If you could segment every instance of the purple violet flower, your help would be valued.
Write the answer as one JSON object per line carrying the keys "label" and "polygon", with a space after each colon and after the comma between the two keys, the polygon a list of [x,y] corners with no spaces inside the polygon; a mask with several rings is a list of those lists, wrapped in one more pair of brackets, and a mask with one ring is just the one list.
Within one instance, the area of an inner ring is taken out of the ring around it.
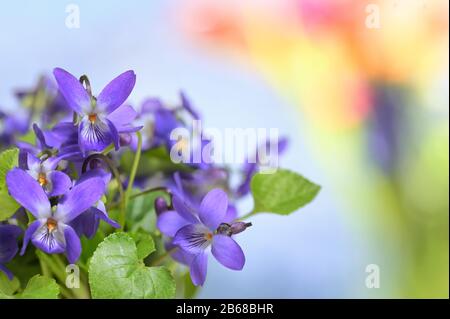
{"label": "purple violet flower", "polygon": [[[97,231],[99,226],[100,220],[103,220],[114,228],[120,228],[119,224],[113,220],[109,218],[105,205],[102,200],[99,200],[96,205],[91,207],[86,211],[81,214],[76,218],[70,222],[70,226],[72,226],[80,237],[83,235],[90,239],[94,236]],[[101,178],[107,186],[111,178],[111,174],[107,172],[100,168],[96,168],[90,170],[82,175],[78,181],[77,181],[76,185],[82,184],[83,182],[91,180],[93,178]]]}
{"label": "purple violet flower", "polygon": [[78,129],[78,140],[80,148],[83,152],[94,151],[102,151],[113,142],[117,151],[119,147],[119,133],[133,132],[140,129],[129,125],[137,115],[136,111],[130,106],[126,105],[122,105],[130,94],[135,84],[136,77],[133,71],[127,71],[121,74],[111,81],[100,93],[97,98],[91,96],[78,80],[71,74],[60,68],[55,68],[53,72],[59,87],[60,92],[64,97],[71,108],[81,117]]}
{"label": "purple violet flower", "polygon": [[39,153],[46,149],[50,149],[50,146],[47,145],[43,132],[35,122],[32,127],[36,137],[36,146],[26,142],[21,141],[17,141],[16,145],[20,148],[20,150],[26,153],[30,153],[37,156]]}
{"label": "purple violet flower", "polygon": [[[147,150],[151,148],[160,144],[159,139],[155,135],[155,112],[160,109],[165,109],[160,99],[156,98],[147,98],[142,104],[139,112],[134,122],[135,124],[143,127],[142,132],[142,150]],[[131,148],[136,151],[137,148],[137,137],[132,135],[131,144]]]}
{"label": "purple violet flower", "polygon": [[52,129],[47,131],[43,131],[43,134],[48,145],[54,149],[58,149],[58,156],[62,157],[66,160],[77,162],[81,162],[85,159],[83,152],[82,152],[78,142],[78,128],[71,122],[62,122],[55,125]]}
{"label": "purple violet flower", "polygon": [[0,224],[0,271],[4,272],[11,281],[13,278],[13,274],[3,265],[12,260],[17,253],[18,249],[17,239],[23,231],[19,227],[14,225]]}
{"label": "purple violet flower", "polygon": [[28,153],[29,154],[36,157],[43,152],[48,152],[52,154],[57,154],[48,162],[52,162],[52,165],[56,165],[61,160],[66,159],[64,160],[82,161],[83,157],[80,149],[78,145],[77,130],[73,123],[64,123],[57,124],[51,131],[42,131],[37,124],[33,124],[33,128],[36,138],[36,146],[25,142],[20,141],[16,143],[20,150],[19,159],[19,167],[25,169],[29,169],[28,163],[29,159]]}
{"label": "purple violet flower", "polygon": [[72,185],[72,183],[68,175],[55,169],[59,161],[59,158],[49,158],[43,161],[28,152],[27,157],[28,174],[40,184],[46,193],[49,197],[63,195],[69,190]]}
{"label": "purple violet flower", "polygon": [[100,220],[103,220],[114,228],[120,228],[120,225],[109,217],[106,211],[106,208],[103,202],[99,200],[96,206],[92,206],[85,212],[81,214],[69,224],[74,228],[80,238],[83,235],[90,239],[92,239],[96,233],[99,227]]}
{"label": "purple violet flower", "polygon": [[[198,217],[196,213],[199,209],[202,200],[208,192],[203,193],[199,199],[199,193],[193,194],[190,188],[185,188],[180,172],[173,173],[173,181],[167,184],[172,194],[172,203],[173,209],[169,209],[162,198],[156,198],[155,203],[155,208],[158,215],[157,226],[163,234],[169,237],[174,237],[177,231],[184,226],[198,221]],[[223,222],[228,223],[232,223],[237,217],[237,211],[234,205],[229,203],[225,217],[223,218]],[[204,180],[205,184],[208,181]],[[213,188],[209,188],[209,191]]]}
{"label": "purple violet flower", "polygon": [[14,145],[17,141],[17,137],[26,134],[29,128],[30,122],[30,113],[22,109],[18,109],[17,111],[11,114],[0,111],[0,147],[6,147]]}
{"label": "purple violet flower", "polygon": [[173,177],[178,179],[177,184],[183,186],[184,191],[190,194],[192,201],[200,203],[200,202],[206,194],[209,191],[214,188],[220,188],[226,190],[230,188],[228,184],[229,180],[229,173],[226,169],[212,166],[208,166],[204,168],[196,170],[193,172],[186,173],[182,172],[177,172]]}
{"label": "purple violet flower", "polygon": [[183,91],[180,91],[180,95],[182,106],[193,118],[193,119],[198,120],[200,119],[200,115],[199,114],[192,106],[192,104],[190,100]]}
{"label": "purple violet flower", "polygon": [[166,148],[170,151],[171,147],[177,142],[170,139],[170,135],[173,130],[180,127],[185,127],[185,125],[177,118],[175,113],[171,110],[164,108],[158,108],[154,113],[155,122],[154,133],[155,139],[160,143],[166,146]]}
{"label": "purple violet flower", "polygon": [[174,254],[174,258],[189,265],[192,280],[195,285],[203,285],[206,278],[207,268],[207,258],[209,249],[218,261],[227,268],[235,270],[241,270],[245,263],[245,256],[240,246],[236,243],[232,237],[235,233],[232,231],[235,229],[241,232],[252,224],[238,225],[233,226],[225,222],[227,218],[228,208],[228,198],[226,193],[220,189],[213,189],[204,197],[198,208],[191,206],[188,201],[180,199],[178,195],[173,197],[173,206],[176,211],[168,211],[161,214],[158,219],[158,227],[162,232],[170,237],[174,237],[171,244],[181,248]]}
{"label": "purple violet flower", "polygon": [[73,263],[77,261],[81,252],[81,245],[79,237],[75,231],[69,224],[73,220],[91,207],[100,199],[103,194],[105,189],[105,182],[100,178],[95,177],[75,186],[63,196],[56,207],[52,208],[49,200],[43,189],[36,180],[31,177],[28,173],[18,168],[15,168],[8,172],[6,178],[8,189],[12,197],[33,215],[37,220],[31,223],[25,233],[21,254],[23,255],[30,240],[36,247],[49,254],[55,254],[65,252],[69,262]]}

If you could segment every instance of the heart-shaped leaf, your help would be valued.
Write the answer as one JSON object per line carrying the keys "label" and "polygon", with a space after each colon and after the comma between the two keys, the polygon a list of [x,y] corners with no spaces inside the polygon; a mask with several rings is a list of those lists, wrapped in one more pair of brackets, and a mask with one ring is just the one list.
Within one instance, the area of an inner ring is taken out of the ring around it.
{"label": "heart-shaped leaf", "polygon": [[54,279],[49,278],[39,275],[37,275],[31,278],[23,292],[17,298],[26,299],[57,299],[59,294],[59,287]]}
{"label": "heart-shaped leaf", "polygon": [[259,173],[253,176],[251,183],[251,189],[254,200],[254,208],[253,213],[265,212],[269,212],[283,215],[287,215],[295,211],[299,208],[307,204],[313,200],[320,190],[320,186],[312,182],[300,175],[291,171],[283,169],[279,169],[273,173]]}
{"label": "heart-shaped leaf", "polygon": [[135,242],[131,236],[125,233],[114,233],[106,238],[98,247],[91,260],[89,267],[89,281],[93,298],[120,299],[140,299],[173,298],[175,295],[175,282],[170,272],[164,267],[146,267],[142,260],[144,251],[151,251],[148,241],[144,249],[138,250]]}

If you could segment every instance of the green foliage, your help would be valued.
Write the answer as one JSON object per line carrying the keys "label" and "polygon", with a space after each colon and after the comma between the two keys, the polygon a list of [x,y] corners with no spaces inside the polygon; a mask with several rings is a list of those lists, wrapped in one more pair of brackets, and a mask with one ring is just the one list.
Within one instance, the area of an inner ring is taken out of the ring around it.
{"label": "green foliage", "polygon": [[26,299],[57,299],[59,294],[59,287],[54,279],[49,278],[39,275],[37,275],[31,278],[23,292],[17,298]]}
{"label": "green foliage", "polygon": [[17,254],[12,261],[8,263],[8,268],[12,270],[16,279],[18,279],[21,287],[25,287],[31,278],[37,274],[40,273],[41,269],[40,265],[37,259],[34,246],[30,245],[29,246],[24,256],[20,256],[22,255]]}
{"label": "green foliage", "polygon": [[136,244],[137,250],[137,255],[138,259],[144,259],[156,250],[155,245],[155,243],[151,235],[148,234],[143,232],[134,232],[136,233],[131,233],[130,236],[132,237]]}
{"label": "green foliage", "polygon": [[[129,203],[127,209],[127,227],[133,232],[143,230],[150,233],[156,231],[156,216],[154,206],[154,202],[157,196],[165,196],[165,193],[159,192],[152,192],[132,199]],[[132,195],[140,193],[140,190],[136,189],[132,191]]]}
{"label": "green foliage", "polygon": [[[155,173],[156,172],[164,172],[168,173],[178,171],[192,171],[192,168],[184,164],[174,163],[171,159],[165,147],[159,147],[144,152],[142,153],[140,162],[137,171],[137,176],[147,176]],[[131,170],[131,168],[135,154],[130,151],[125,151],[122,156],[120,162],[120,166],[128,175]]]}
{"label": "green foliage", "polygon": [[197,295],[199,288],[199,287],[194,285],[192,282],[189,271],[188,273],[187,271],[182,277],[184,290],[184,295],[183,297],[187,299],[193,299]]}
{"label": "green foliage", "polygon": [[251,189],[254,200],[254,208],[253,213],[268,212],[282,215],[286,215],[290,214],[313,200],[320,190],[320,186],[308,180],[302,176],[294,172],[283,169],[279,169],[275,172],[270,174],[259,173],[253,176],[251,183]]}
{"label": "green foliage", "polygon": [[173,298],[175,295],[175,282],[170,272],[164,267],[146,267],[141,258],[145,257],[145,253],[152,251],[151,241],[147,238],[140,238],[139,249],[131,236],[125,233],[116,233],[109,236],[99,245],[92,258],[89,267],[89,281],[93,298],[109,298],[116,299],[120,298],[133,299],[138,299]]}
{"label": "green foliage", "polygon": [[17,292],[20,288],[20,284],[19,280],[15,277],[14,276],[13,280],[9,280],[6,275],[2,272],[0,272],[0,299],[7,299],[12,298],[12,295]]}
{"label": "green foliage", "polygon": [[80,261],[86,264],[93,254],[98,246],[103,240],[105,236],[104,236],[102,231],[98,230],[94,236],[95,237],[91,238],[81,237],[82,249],[81,255],[80,257]]}
{"label": "green foliage", "polygon": [[16,148],[3,151],[0,155],[0,201],[1,205],[0,210],[0,220],[4,220],[10,218],[16,211],[20,206],[11,196],[9,196],[5,180],[7,172],[18,165],[18,158],[19,150]]}
{"label": "green foliage", "polygon": [[59,294],[59,287],[54,279],[48,278],[40,275],[36,275],[30,279],[26,287],[22,292],[18,292],[20,288],[20,283],[15,277],[11,282],[4,275],[0,273],[0,299],[57,299]]}

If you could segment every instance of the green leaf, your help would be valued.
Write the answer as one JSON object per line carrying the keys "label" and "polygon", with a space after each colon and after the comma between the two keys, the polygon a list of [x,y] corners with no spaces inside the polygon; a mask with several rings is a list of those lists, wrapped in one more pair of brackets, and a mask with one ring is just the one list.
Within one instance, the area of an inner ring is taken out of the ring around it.
{"label": "green leaf", "polygon": [[20,206],[8,193],[5,179],[7,172],[18,165],[18,158],[19,150],[16,148],[12,148],[0,153],[0,201],[1,205],[0,214],[0,220],[4,220],[10,218],[16,211]]}
{"label": "green leaf", "polygon": [[18,157],[19,151],[17,148],[13,148],[4,151],[0,153],[0,190],[2,190],[6,188],[6,183],[5,178],[8,171],[17,166],[18,166]]}
{"label": "green leaf", "polygon": [[105,236],[104,236],[103,232],[99,229],[95,234],[93,238],[87,238],[83,236],[81,239],[82,247],[82,252],[80,257],[80,261],[84,263],[85,265],[92,256],[95,251],[100,243],[102,242]]}
{"label": "green leaf", "polygon": [[139,253],[134,240],[131,236],[125,233],[114,233],[109,236],[99,245],[92,258],[89,267],[89,281],[93,298],[99,298],[116,299],[120,298],[129,299],[136,299],[173,298],[175,295],[175,282],[170,272],[164,267],[146,267],[141,258],[145,251],[150,251],[148,244]]}
{"label": "green leaf", "polygon": [[17,254],[12,261],[8,263],[8,268],[13,270],[15,278],[19,280],[21,288],[26,286],[26,285],[32,277],[41,272],[41,268],[39,263],[36,260],[35,250],[34,247],[30,247],[27,251],[25,255],[21,256]]}
{"label": "green leaf", "polygon": [[37,276],[32,277],[28,283],[26,287],[22,293],[18,295],[18,298],[25,299],[57,299],[59,294],[59,287],[54,279],[45,277],[40,275],[35,275]]}
{"label": "green leaf", "polygon": [[23,292],[15,294],[21,286],[19,282],[15,277],[11,282],[0,272],[0,299],[57,299],[59,294],[59,287],[54,279],[49,278],[39,275],[37,275],[31,278]]}
{"label": "green leaf", "polygon": [[[154,208],[154,201],[157,196],[161,196],[161,192],[154,192],[140,196],[131,199],[128,205],[127,210],[127,225],[132,232],[135,232],[141,229],[147,232],[152,232],[156,230],[156,216]],[[133,189],[132,194],[136,194],[140,192],[138,189]]]}
{"label": "green leaf", "polygon": [[253,213],[268,212],[284,215],[290,214],[313,200],[320,190],[320,186],[308,180],[302,176],[294,172],[283,169],[279,169],[271,174],[258,173],[252,177],[251,188],[254,200],[254,208]]}
{"label": "green leaf", "polygon": [[[127,210],[127,225],[128,229],[132,232],[136,232],[142,230],[148,233],[152,233],[157,230],[156,225],[156,216],[154,204],[156,197],[164,197],[168,203],[170,199],[166,192],[159,191],[155,191],[131,199],[128,205]],[[141,192],[141,191],[137,189],[132,189],[132,196]]]}
{"label": "green leaf", "polygon": [[0,290],[0,299],[14,299],[14,297],[10,295],[6,294]]}
{"label": "green leaf", "polygon": [[147,233],[141,232],[130,233],[131,236],[134,240],[136,244],[137,250],[137,255],[138,259],[143,259],[148,256],[155,251],[155,243],[151,235]]}
{"label": "green leaf", "polygon": [[14,215],[14,214],[20,206],[8,193],[7,191],[0,191],[0,201],[1,205],[0,212],[0,221],[9,219],[10,217]]}
{"label": "green leaf", "polygon": [[2,272],[0,272],[0,299],[7,299],[12,298],[13,294],[17,292],[17,291],[20,287],[20,283],[18,279],[15,277],[11,280],[8,279],[6,275]]}

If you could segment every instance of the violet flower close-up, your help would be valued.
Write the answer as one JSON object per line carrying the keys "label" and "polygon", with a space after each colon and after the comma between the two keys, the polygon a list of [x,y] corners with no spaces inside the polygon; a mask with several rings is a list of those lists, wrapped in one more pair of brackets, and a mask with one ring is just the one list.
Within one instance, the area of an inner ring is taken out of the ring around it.
{"label": "violet flower close-up", "polygon": [[192,279],[195,285],[203,285],[206,278],[207,268],[207,257],[209,249],[218,261],[227,268],[235,270],[240,270],[244,267],[245,261],[245,257],[241,248],[234,240],[231,236],[235,234],[229,231],[231,225],[227,224],[228,200],[226,193],[219,189],[213,189],[205,195],[198,208],[199,209],[195,209],[186,202],[181,200],[175,195],[173,199],[174,211],[168,211],[161,214],[158,220],[158,226],[163,233],[174,238],[172,244],[179,247],[186,254],[191,256],[184,258],[191,261],[189,265]]}
{"label": "violet flower close-up", "polygon": [[78,131],[79,135],[78,139],[80,148],[83,152],[94,151],[102,151],[109,145],[113,143],[117,151],[119,147],[119,133],[134,132],[140,128],[128,126],[137,115],[134,109],[127,105],[121,106],[129,96],[135,85],[136,77],[133,71],[127,71],[121,74],[107,84],[97,97],[94,97],[90,91],[90,83],[86,90],[79,81],[70,73],[60,68],[56,68],[53,73],[58,84],[60,91],[73,111],[77,113],[80,118]]}
{"label": "violet flower close-up", "polygon": [[63,195],[69,190],[72,185],[72,183],[69,176],[63,172],[55,169],[60,159],[58,158],[49,158],[42,161],[37,158],[28,152],[27,157],[27,164],[28,168],[27,172],[40,184],[45,191],[49,197]]}
{"label": "violet flower close-up", "polygon": [[9,171],[6,178],[10,195],[32,214],[37,220],[31,223],[25,233],[21,253],[24,254],[29,241],[31,240],[36,247],[49,254],[57,254],[65,252],[70,263],[76,262],[80,256],[81,250],[80,240],[76,232],[69,224],[73,220],[92,206],[100,199],[104,192],[105,185],[102,179],[98,178],[93,178],[74,187],[64,195],[59,204],[53,209],[41,185],[27,173],[19,168]]}

